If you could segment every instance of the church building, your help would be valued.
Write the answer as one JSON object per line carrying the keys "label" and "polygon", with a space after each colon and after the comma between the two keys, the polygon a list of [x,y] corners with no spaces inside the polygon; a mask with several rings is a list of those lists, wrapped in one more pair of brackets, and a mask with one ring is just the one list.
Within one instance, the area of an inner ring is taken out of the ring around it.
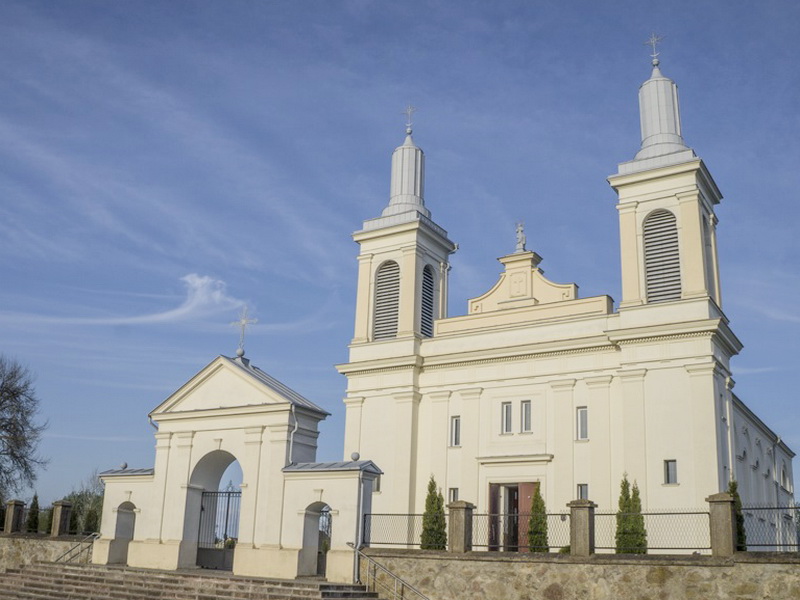
{"label": "church building", "polygon": [[[468,300],[464,316],[447,316],[449,257],[457,247],[424,202],[424,155],[407,127],[405,142],[393,151],[389,204],[352,236],[359,245],[355,326],[348,362],[336,367],[347,379],[345,437],[342,462],[316,463],[317,425],[328,413],[250,363],[242,349],[235,358],[217,357],[149,415],[158,426],[154,469],[118,469],[101,474],[106,486],[101,537],[95,544],[94,562],[174,569],[197,565],[230,568],[238,574],[290,577],[323,573],[332,581],[350,580],[354,556],[346,543],[360,541],[364,513],[422,514],[428,482],[432,475],[449,501],[467,500],[481,513],[526,513],[538,487],[552,513],[562,511],[571,499],[592,499],[601,510],[615,510],[622,476],[638,484],[644,511],[703,508],[706,498],[737,480],[744,504],[793,505],[792,450],[736,396],[729,360],[743,348],[723,311],[714,210],[723,198],[706,165],[683,140],[676,84],[662,74],[655,58],[651,76],[640,88],[641,148],[607,180],[618,195],[622,290],[618,305],[609,296],[579,297],[576,283],[555,283],[544,276],[542,257],[528,247],[520,225],[514,252],[499,258],[503,272],[482,296]],[[203,525],[221,505],[220,477],[235,458],[243,468],[242,488],[223,497],[238,502],[236,532],[214,530],[204,546]]]}

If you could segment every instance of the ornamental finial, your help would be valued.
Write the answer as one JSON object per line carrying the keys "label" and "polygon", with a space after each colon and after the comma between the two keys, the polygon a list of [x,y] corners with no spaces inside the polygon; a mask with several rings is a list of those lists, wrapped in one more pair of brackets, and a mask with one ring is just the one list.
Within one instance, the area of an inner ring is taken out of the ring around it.
{"label": "ornamental finial", "polygon": [[244,342],[246,327],[249,325],[257,323],[258,319],[248,319],[248,309],[246,305],[244,305],[241,310],[239,320],[231,323],[232,326],[240,327],[240,336],[238,348],[236,353],[237,357],[242,358],[244,355]]}
{"label": "ornamental finial", "polygon": [[417,109],[409,103],[406,108],[403,112],[406,116],[406,133],[410,135],[412,132],[413,123],[412,118],[413,113],[416,112]]}
{"label": "ornamental finial", "polygon": [[660,61],[658,59],[659,53],[657,50],[657,45],[663,41],[664,37],[660,36],[653,32],[648,40],[644,44],[652,47],[652,54],[651,54],[653,66],[658,66]]}

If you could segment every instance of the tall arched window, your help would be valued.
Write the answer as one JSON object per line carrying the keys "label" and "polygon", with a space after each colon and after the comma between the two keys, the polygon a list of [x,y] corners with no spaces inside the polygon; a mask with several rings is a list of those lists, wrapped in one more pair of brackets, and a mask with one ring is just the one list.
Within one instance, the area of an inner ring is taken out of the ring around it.
{"label": "tall arched window", "polygon": [[681,280],[677,225],[675,215],[667,210],[660,209],[652,212],[645,220],[643,225],[644,241],[644,258],[647,302],[662,302],[681,298]]}
{"label": "tall arched window", "polygon": [[433,337],[434,303],[434,273],[433,269],[430,265],[427,265],[423,268],[422,277],[421,308],[421,322],[420,327],[422,336],[429,337]]}
{"label": "tall arched window", "polygon": [[376,274],[375,295],[375,304],[373,330],[373,339],[377,340],[396,337],[398,324],[399,298],[399,265],[393,261],[387,261],[381,265]]}

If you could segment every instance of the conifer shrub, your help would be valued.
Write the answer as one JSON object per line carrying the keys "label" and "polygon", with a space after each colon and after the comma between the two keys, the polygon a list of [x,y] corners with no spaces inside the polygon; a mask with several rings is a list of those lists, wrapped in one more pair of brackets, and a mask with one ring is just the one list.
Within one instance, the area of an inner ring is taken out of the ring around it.
{"label": "conifer shrub", "polygon": [[26,532],[37,533],[39,528],[39,505],[38,494],[35,492],[28,510],[26,525]]}
{"label": "conifer shrub", "polygon": [[734,502],[736,529],[736,551],[747,551],[747,544],[744,518],[741,499],[738,492],[738,482],[732,479],[729,483],[727,492],[733,496]]}
{"label": "conifer shrub", "polygon": [[528,526],[528,547],[531,552],[541,552],[545,553],[549,552],[547,514],[545,502],[541,494],[539,485],[537,485],[532,500]]}
{"label": "conifer shrub", "polygon": [[423,523],[420,544],[421,549],[428,550],[445,550],[447,545],[447,539],[446,522],[444,510],[444,500],[442,495],[438,488],[432,474],[428,484],[423,519]]}
{"label": "conifer shrub", "polygon": [[641,500],[638,486],[636,482],[631,486],[627,478],[627,474],[624,474],[620,487],[619,505],[616,517],[616,528],[615,541],[616,553],[647,554],[647,535],[644,521],[644,517],[641,513]]}

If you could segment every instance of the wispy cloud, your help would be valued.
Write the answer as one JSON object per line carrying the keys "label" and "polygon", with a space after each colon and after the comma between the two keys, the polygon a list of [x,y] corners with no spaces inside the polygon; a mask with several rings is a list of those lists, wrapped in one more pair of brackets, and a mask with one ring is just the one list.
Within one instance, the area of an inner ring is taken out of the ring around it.
{"label": "wispy cloud", "polygon": [[122,442],[142,442],[142,436],[137,437],[127,436],[98,436],[84,435],[64,434],[60,434],[45,432],[42,437],[48,438],[69,440],[86,441]]}
{"label": "wispy cloud", "polygon": [[733,371],[735,375],[741,374],[742,375],[753,375],[783,371],[785,369],[778,367],[734,367]]}
{"label": "wispy cloud", "polygon": [[229,295],[224,281],[207,276],[190,273],[180,279],[186,287],[186,295],[184,301],[177,307],[162,311],[139,315],[106,317],[70,317],[52,316],[24,313],[0,313],[0,321],[16,321],[25,320],[48,324],[77,325],[105,325],[165,324],[195,320],[230,311],[244,304],[244,302]]}

